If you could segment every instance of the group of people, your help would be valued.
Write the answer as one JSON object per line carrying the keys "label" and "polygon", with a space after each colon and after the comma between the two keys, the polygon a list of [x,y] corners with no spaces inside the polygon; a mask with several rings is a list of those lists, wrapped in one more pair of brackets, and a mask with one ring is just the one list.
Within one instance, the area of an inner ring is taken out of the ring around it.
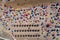
{"label": "group of people", "polygon": [[53,3],[49,4],[47,7],[47,5],[43,5],[43,4],[40,6],[37,7],[33,6],[35,7],[26,8],[22,8],[17,10],[10,6],[11,7],[6,7],[8,6],[4,5],[4,10],[1,6],[0,4],[0,21],[1,21],[3,26],[6,25],[6,26],[10,24],[8,23],[11,23],[11,25],[17,23],[18,22],[24,24],[28,24],[28,22],[33,23],[41,23],[41,26],[45,26],[45,24],[47,28],[52,25],[58,25],[59,24],[60,26],[60,3]]}
{"label": "group of people", "polygon": [[7,24],[9,21],[14,22],[12,21],[16,22],[18,19],[18,22],[24,23],[24,22],[28,23],[26,22],[31,22],[29,23],[34,22],[36,23],[41,21],[42,22],[47,22],[45,23],[50,22],[51,23],[52,22],[53,24],[54,20],[58,20],[59,22],[60,18],[60,9],[59,5],[60,7],[59,3],[51,3],[51,4],[47,6],[48,5],[43,5],[36,7],[35,6],[30,8],[25,8],[19,9],[17,10],[11,7],[12,6],[8,7],[5,5],[4,6],[4,10],[0,4],[0,19],[3,21],[8,21]]}

